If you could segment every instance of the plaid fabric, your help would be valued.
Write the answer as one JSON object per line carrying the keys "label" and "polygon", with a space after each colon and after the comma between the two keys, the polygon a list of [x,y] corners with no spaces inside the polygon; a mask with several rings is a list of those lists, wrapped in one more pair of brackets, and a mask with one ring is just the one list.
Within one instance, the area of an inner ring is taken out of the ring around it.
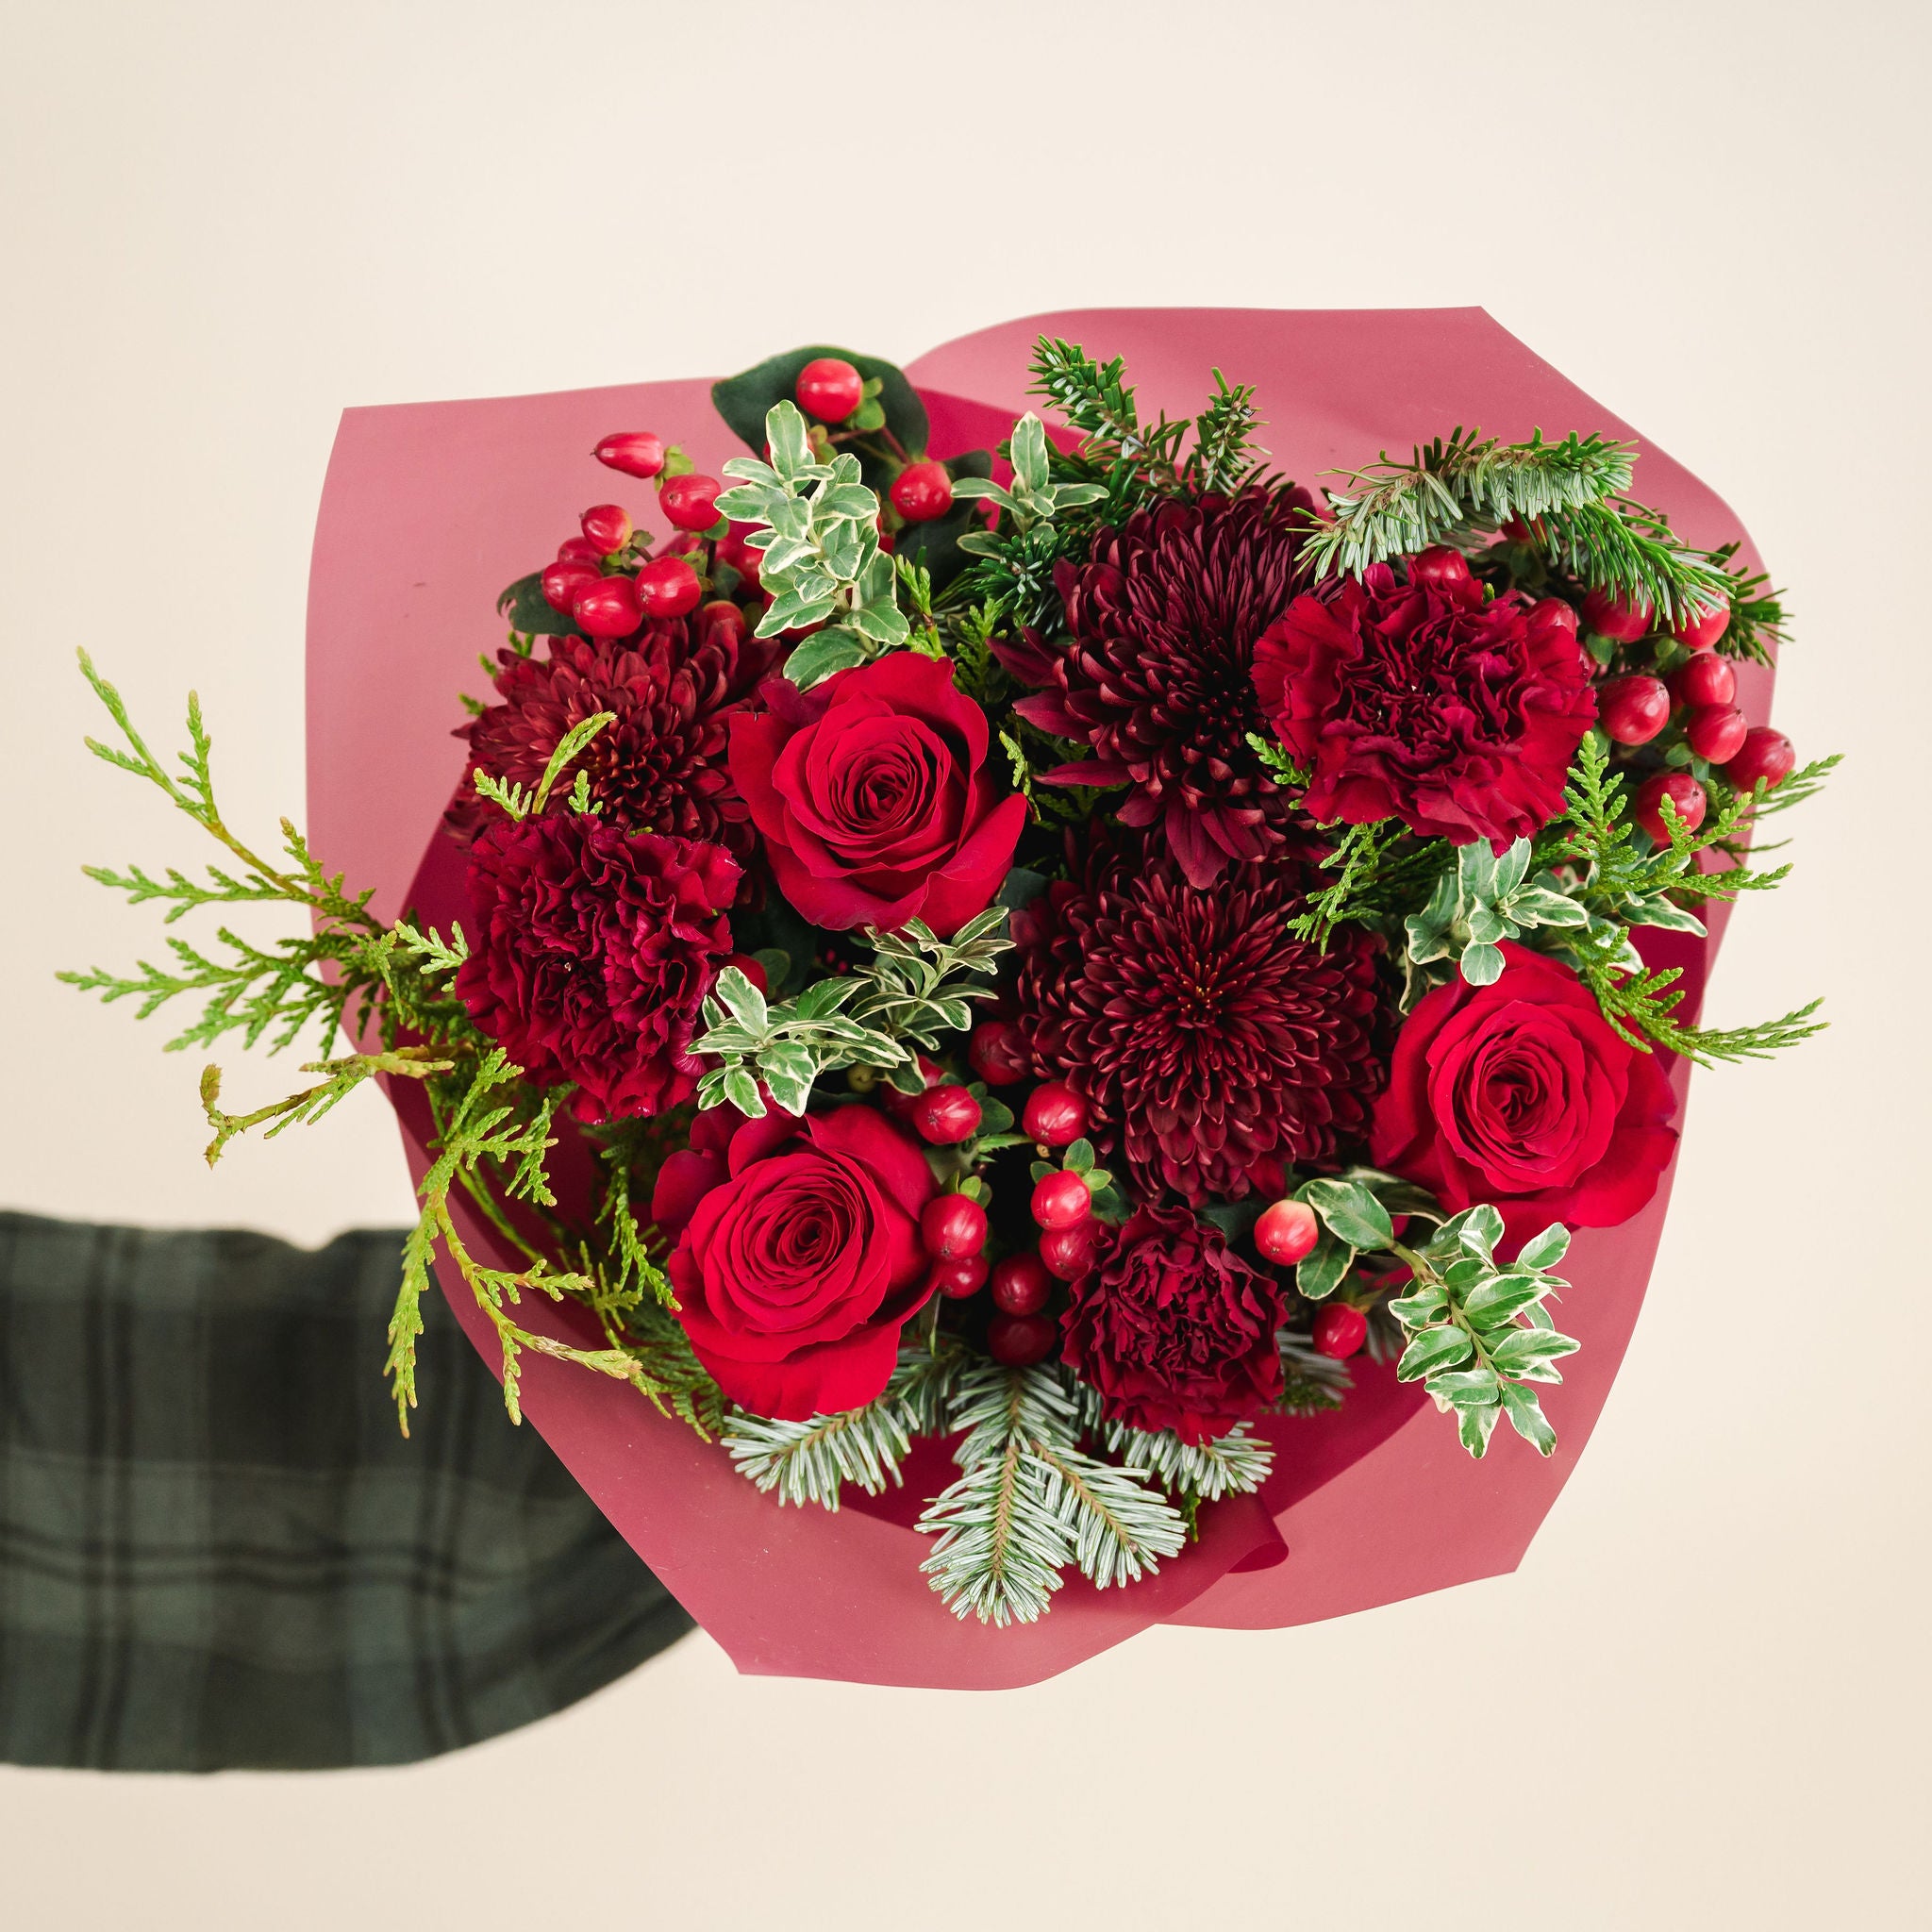
{"label": "plaid fabric", "polygon": [[509,1425],[495,1383],[443,1307],[425,1305],[418,1409],[404,1441],[379,1368],[401,1239],[395,1233],[353,1233],[314,1253],[248,1232],[150,1232],[0,1213],[0,1760],[120,1770],[303,1769],[404,1762],[444,1752],[546,1716],[627,1672],[690,1628],[689,1619],[590,1503],[534,1431]]}

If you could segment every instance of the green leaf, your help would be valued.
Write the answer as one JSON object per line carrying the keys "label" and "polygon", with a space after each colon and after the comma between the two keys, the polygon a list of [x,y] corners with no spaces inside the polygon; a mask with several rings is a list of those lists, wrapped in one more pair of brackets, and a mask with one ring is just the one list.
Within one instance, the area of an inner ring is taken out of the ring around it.
{"label": "green leaf", "polygon": [[508,586],[496,599],[496,608],[511,629],[525,636],[536,635],[564,636],[579,634],[572,617],[556,610],[542,594],[541,571],[520,578]]}
{"label": "green leaf", "polygon": [[1562,1260],[1570,1245],[1570,1233],[1562,1223],[1554,1223],[1535,1236],[1524,1245],[1514,1266],[1541,1271],[1555,1266]]}
{"label": "green leaf", "polygon": [[1457,1408],[1491,1407],[1499,1400],[1500,1385],[1495,1371],[1484,1365],[1472,1368],[1430,1375],[1426,1385],[1428,1394],[1440,1397]]}
{"label": "green leaf", "polygon": [[754,1034],[763,1034],[769,1026],[769,1014],[765,997],[741,970],[728,965],[716,978],[712,991],[742,1026]]}
{"label": "green leaf", "polygon": [[1354,1264],[1356,1250],[1346,1243],[1339,1241],[1324,1229],[1315,1248],[1296,1265],[1296,1291],[1305,1298],[1314,1301],[1325,1299],[1339,1288]]}
{"label": "green leaf", "polygon": [[755,1077],[742,1065],[734,1065],[725,1070],[724,1083],[724,1097],[749,1118],[762,1118],[767,1110]]}
{"label": "green leaf", "polygon": [[1389,1311],[1407,1327],[1420,1328],[1446,1313],[1448,1299],[1442,1289],[1433,1283],[1427,1283],[1414,1289],[1408,1293],[1389,1303]]}
{"label": "green leaf", "polygon": [[1474,1344],[1469,1336],[1454,1325],[1443,1325],[1425,1329],[1411,1341],[1398,1363],[1396,1373],[1399,1380],[1410,1381],[1457,1368],[1471,1359],[1474,1354]]}
{"label": "green leaf", "polygon": [[1457,1407],[1458,1435],[1463,1445],[1473,1458],[1481,1459],[1486,1453],[1500,1412],[1496,1405]]}
{"label": "green leaf", "polygon": [[1457,1239],[1465,1249],[1486,1260],[1492,1257],[1495,1244],[1503,1238],[1506,1226],[1496,1207],[1484,1203],[1465,1211],[1450,1224],[1456,1227]]}
{"label": "green leaf", "polygon": [[1495,1275],[1470,1293],[1463,1303],[1463,1311],[1473,1325],[1485,1330],[1499,1327],[1511,1321],[1524,1307],[1539,1300],[1546,1290],[1546,1284],[1534,1274],[1510,1274]]}
{"label": "green leaf", "polygon": [[783,675],[801,690],[809,689],[840,671],[864,662],[869,656],[863,644],[844,631],[832,630],[813,634],[794,648],[783,667]]}
{"label": "green leaf", "polygon": [[1556,1432],[1542,1412],[1539,1399],[1534,1390],[1513,1383],[1504,1385],[1501,1391],[1502,1405],[1517,1433],[1529,1442],[1545,1457],[1551,1455],[1557,1445]]}
{"label": "green leaf", "polygon": [[1484,987],[1494,984],[1505,969],[1505,956],[1495,944],[1477,942],[1467,946],[1460,957],[1459,971],[1462,978],[1471,985]]}
{"label": "green leaf", "polygon": [[1296,1196],[1312,1207],[1324,1224],[1337,1237],[1359,1251],[1385,1248],[1394,1239],[1391,1220],[1386,1208],[1367,1187],[1352,1180],[1320,1179],[1306,1183]]}
{"label": "green leaf", "polygon": [[1499,1374],[1509,1377],[1546,1382],[1560,1382],[1562,1376],[1552,1365],[1557,1359],[1576,1352],[1580,1345],[1575,1340],[1553,1331],[1528,1327],[1516,1329],[1489,1348],[1491,1359]]}
{"label": "green leaf", "polygon": [[1095,1162],[1095,1151],[1091,1142],[1084,1137],[1076,1140],[1067,1147],[1062,1158],[1062,1165],[1070,1171],[1085,1174],[1092,1170]]}

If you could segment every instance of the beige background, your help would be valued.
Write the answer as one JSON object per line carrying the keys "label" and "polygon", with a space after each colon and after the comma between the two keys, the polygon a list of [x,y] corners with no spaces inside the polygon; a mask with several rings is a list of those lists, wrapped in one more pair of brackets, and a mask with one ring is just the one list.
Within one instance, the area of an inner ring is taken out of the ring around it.
{"label": "beige background", "polygon": [[1721,1023],[1830,993],[1834,1029],[1781,1064],[1702,1076],[1651,1302],[1591,1451],[1520,1574],[1319,1628],[1257,1636],[1160,1631],[1040,1690],[979,1700],[739,1679],[703,1637],[561,1719],[445,1762],[395,1774],[181,1782],[0,1772],[0,1922],[39,1928],[698,1924],[704,1927],[1162,1925],[1900,1926],[1925,1923],[1907,1848],[1924,1824],[1924,946],[1925,548],[1924,8],[1869,4],[1004,5],[132,5],[5,4],[0,153],[4,810],[0,1203],[81,1216],[257,1224],[307,1241],[407,1211],[405,1174],[380,1102],[346,1108],[305,1144],[240,1150],[213,1178],[197,1162],[192,1064],[50,983],[58,963],[124,959],[154,934],[76,874],[81,861],[183,858],[188,830],[78,754],[89,721],[69,653],[85,640],[151,717],[171,718],[189,681],[208,696],[239,818],[300,808],[301,614],[312,510],[341,407],[712,373],[813,336],[901,356],[1004,315],[1085,304],[1421,305],[1476,302],[1718,486],[1756,534],[1799,614],[1777,703],[1801,749],[1854,755],[1829,797],[1804,813],[1792,884],[1740,918],[1713,993]]}

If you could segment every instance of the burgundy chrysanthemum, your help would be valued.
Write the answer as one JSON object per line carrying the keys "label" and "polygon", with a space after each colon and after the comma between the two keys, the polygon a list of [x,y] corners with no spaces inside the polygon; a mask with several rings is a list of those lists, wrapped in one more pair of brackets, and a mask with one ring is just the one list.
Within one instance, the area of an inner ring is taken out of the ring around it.
{"label": "burgundy chrysanthemum", "polygon": [[1118,816],[1133,827],[1160,825],[1190,883],[1208,886],[1232,862],[1258,858],[1279,844],[1289,805],[1246,741],[1266,725],[1251,681],[1254,645],[1291,602],[1299,512],[1312,507],[1305,491],[1252,490],[1232,500],[1210,498],[1138,513],[1121,529],[1100,532],[1086,565],[1060,564],[1056,580],[1066,610],[1069,637],[1058,644],[1006,658],[1011,668],[1047,688],[1015,708],[1041,729],[1092,745],[1094,757],[1044,774],[1050,783],[1133,786]]}
{"label": "burgundy chrysanthemum", "polygon": [[727,908],[741,876],[735,861],[716,844],[652,834],[631,834],[592,816],[556,812],[520,821],[500,817],[473,844],[468,877],[477,930],[455,985],[471,1016],[537,1084],[577,1083],[572,1112],[586,1122],[653,1115],[692,1095],[704,1065],[690,1051],[702,999],[732,948]]}
{"label": "burgundy chrysanthemum", "polygon": [[1099,1392],[1105,1414],[1143,1431],[1174,1430],[1189,1444],[1211,1440],[1271,1404],[1282,1391],[1282,1372],[1275,1337],[1284,1314],[1276,1284],[1229,1251],[1221,1231],[1179,1208],[1142,1208],[1126,1223],[1106,1256],[1073,1285],[1062,1324],[1064,1361]]}
{"label": "burgundy chrysanthemum", "polygon": [[1013,920],[1020,961],[1011,1011],[1038,1075],[1065,1080],[1088,1099],[1096,1145],[1123,1153],[1143,1192],[1175,1191],[1192,1204],[1277,1187],[1283,1163],[1324,1164],[1363,1137],[1381,1075],[1373,941],[1359,933],[1335,935],[1326,953],[1288,929],[1302,905],[1293,866],[1239,864],[1211,891],[1192,889],[1173,858],[1134,841],[1094,852],[1080,881],[1057,883]]}
{"label": "burgundy chrysanthemum", "polygon": [[1342,579],[1298,598],[1255,650],[1255,682],[1280,741],[1311,775],[1304,803],[1317,820],[1370,823],[1398,817],[1414,832],[1464,843],[1490,839],[1498,850],[1541,827],[1559,811],[1565,774],[1596,712],[1590,666],[1576,641],[1574,612],[1558,598],[1533,603],[1513,592],[1491,599],[1467,573],[1449,581],[1400,580],[1388,564],[1377,564],[1357,580]]}
{"label": "burgundy chrysanthemum", "polygon": [[[469,742],[473,762],[501,780],[534,789],[562,736],[585,718],[608,710],[616,716],[561,777],[566,789],[581,767],[608,822],[621,828],[708,840],[744,857],[755,842],[748,809],[731,782],[726,756],[727,720],[746,700],[774,660],[774,646],[746,636],[741,619],[718,611],[654,622],[627,641],[553,638],[547,656],[523,658],[506,649],[495,683],[501,701],[458,730]],[[473,836],[495,812],[467,788],[450,816],[458,832]]]}

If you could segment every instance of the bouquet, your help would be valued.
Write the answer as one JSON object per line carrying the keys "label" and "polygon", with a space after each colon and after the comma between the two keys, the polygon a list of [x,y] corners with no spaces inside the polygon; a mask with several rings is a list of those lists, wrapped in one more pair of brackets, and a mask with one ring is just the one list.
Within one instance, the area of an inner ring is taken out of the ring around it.
{"label": "bouquet", "polygon": [[[464,558],[506,579],[485,686],[459,700],[440,650],[419,655],[374,515],[397,458],[319,537],[310,633],[341,640],[363,587],[378,582],[391,630],[310,670],[339,722],[391,715],[404,762],[427,759],[438,705],[463,768],[433,825],[319,746],[334,843],[245,844],[220,814],[199,703],[176,769],[152,752],[85,653],[81,663],[122,734],[95,754],[158,785],[226,850],[204,874],[93,871],[138,904],[292,903],[310,929],[275,943],[171,941],[168,964],[66,976],[142,1011],[201,996],[175,1048],[352,1037],[298,1092],[235,1115],[212,1064],[201,1076],[211,1164],[238,1136],[315,1121],[364,1080],[390,1089],[420,1176],[386,1366],[407,1430],[423,1301],[439,1274],[504,1381],[662,1574],[751,1666],[921,1680],[1015,1681],[1298,1563],[1293,1509],[1419,1416],[1470,1458],[1556,1452],[1575,1340],[1560,1316],[1573,1233],[1656,1224],[1677,1140],[1685,1067],[1769,1053],[1815,1030],[1814,1007],[1732,1031],[1694,1024],[1707,929],[1739,894],[1777,883],[1748,853],[1757,821],[1808,796],[1826,772],[1744,708],[1782,637],[1783,608],[1734,530],[1691,541],[1640,488],[1634,442],[1598,411],[1508,436],[1442,423],[1405,449],[1344,449],[1337,472],[1291,480],[1264,449],[1256,385],[1206,365],[1189,414],[1149,408],[1121,357],[1044,329],[1025,354],[1023,408],[954,396],[874,357],[806,347],[711,387],[660,386],[675,413],[564,446],[495,414],[490,441],[576,494],[548,492],[556,554],[476,556],[488,514],[463,528]],[[1022,1642],[1058,1600],[1090,1628],[1008,1671],[979,1645]],[[421,852],[414,879],[352,880],[337,851]],[[487,463],[460,436],[424,458],[450,476]],[[488,608],[444,608],[441,626],[487,634]],[[1355,344],[1351,380],[1376,391],[1373,346]]]}

